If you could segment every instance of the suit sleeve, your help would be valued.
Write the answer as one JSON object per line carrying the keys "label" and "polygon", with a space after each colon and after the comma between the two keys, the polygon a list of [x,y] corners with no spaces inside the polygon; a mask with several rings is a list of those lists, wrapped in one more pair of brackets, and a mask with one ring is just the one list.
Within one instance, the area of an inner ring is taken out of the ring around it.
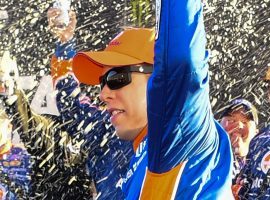
{"label": "suit sleeve", "polygon": [[163,0],[161,2],[160,23],[157,32],[158,37],[155,44],[155,59],[154,72],[149,81],[148,88],[148,109],[149,131],[149,170],[156,173],[161,173],[166,172],[195,155],[208,148],[214,140],[210,134],[213,124],[212,115],[209,102],[209,98],[208,67],[207,63],[208,57],[205,47],[206,41],[203,20],[202,4],[200,0]]}
{"label": "suit sleeve", "polygon": [[[213,152],[217,152],[218,147],[217,128],[211,110],[209,99],[209,80],[207,60],[208,60],[208,54],[205,47],[206,41],[203,19],[203,6],[201,0],[159,0],[156,7],[161,9],[157,11],[156,38],[154,53],[154,71],[148,82],[147,110],[148,116],[148,170],[147,168],[142,190],[140,196],[141,199],[150,199],[157,196],[161,199],[168,199],[188,197],[198,197],[202,187],[200,177],[207,177],[209,171],[208,166],[212,167],[213,157]],[[186,168],[192,170],[185,171]],[[196,174],[190,175],[196,171]],[[204,194],[212,193],[212,191]]]}
{"label": "suit sleeve", "polygon": [[203,19],[203,6],[200,0],[161,0],[160,5],[161,9],[155,46],[154,70],[153,74],[150,78],[148,86],[148,105],[149,135],[149,161],[148,166],[150,171],[156,173],[163,173],[168,171],[196,155],[206,150],[214,141],[214,136],[211,134],[215,128],[209,101],[209,81],[207,59],[208,61],[208,54],[205,47],[206,41]]}

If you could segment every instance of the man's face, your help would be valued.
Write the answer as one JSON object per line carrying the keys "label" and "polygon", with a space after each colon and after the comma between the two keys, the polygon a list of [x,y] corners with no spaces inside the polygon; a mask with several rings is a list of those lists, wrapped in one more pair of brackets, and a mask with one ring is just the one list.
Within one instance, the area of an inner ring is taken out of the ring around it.
{"label": "man's face", "polygon": [[256,125],[255,122],[247,118],[247,117],[242,109],[233,112],[228,116],[224,116],[221,121],[221,124],[225,130],[226,130],[229,135],[233,150],[234,154],[238,156],[243,157],[247,155],[249,149],[249,145],[252,138],[256,135],[257,131]]}
{"label": "man's face", "polygon": [[[146,91],[147,83],[148,79],[148,75],[140,73],[132,72],[131,75],[132,79],[131,83],[119,89],[111,90],[106,84],[100,94],[100,99],[106,103],[107,109],[111,114],[111,122],[115,128],[117,134],[121,139],[130,140],[134,140],[138,135],[142,129],[146,126],[147,122],[147,114]],[[104,74],[112,68],[104,68]]]}

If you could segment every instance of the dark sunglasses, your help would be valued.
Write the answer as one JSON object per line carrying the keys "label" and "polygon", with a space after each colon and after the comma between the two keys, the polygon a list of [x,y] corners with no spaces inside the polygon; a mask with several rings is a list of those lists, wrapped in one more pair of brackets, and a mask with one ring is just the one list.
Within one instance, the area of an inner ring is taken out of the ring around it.
{"label": "dark sunglasses", "polygon": [[136,72],[140,73],[149,74],[153,72],[153,66],[151,65],[136,65],[134,66],[130,66],[116,67],[112,69],[111,69],[102,76],[99,78],[101,89],[102,90],[106,84],[112,90],[116,90],[121,88],[131,83],[132,79],[131,78],[131,72]]}

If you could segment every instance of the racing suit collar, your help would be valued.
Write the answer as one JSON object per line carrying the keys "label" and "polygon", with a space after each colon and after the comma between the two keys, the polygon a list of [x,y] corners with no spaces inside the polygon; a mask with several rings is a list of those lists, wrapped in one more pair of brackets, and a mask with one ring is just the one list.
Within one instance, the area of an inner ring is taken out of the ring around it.
{"label": "racing suit collar", "polygon": [[134,152],[135,152],[141,142],[147,134],[148,130],[148,126],[146,125],[141,131],[138,136],[134,139],[133,144],[133,148]]}

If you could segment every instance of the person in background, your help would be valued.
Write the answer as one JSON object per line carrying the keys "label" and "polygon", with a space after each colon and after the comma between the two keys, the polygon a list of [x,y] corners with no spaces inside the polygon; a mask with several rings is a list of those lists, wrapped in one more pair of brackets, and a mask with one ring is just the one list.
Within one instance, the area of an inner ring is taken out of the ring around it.
{"label": "person in background", "polygon": [[[19,170],[18,166],[13,166],[20,163],[27,165],[27,162],[23,162],[21,154],[17,147],[14,151],[15,155],[12,155],[7,152],[1,161],[1,165],[2,171],[1,176],[1,180],[7,188],[12,190],[15,188],[15,194],[18,199],[78,199],[80,200],[92,198],[91,183],[89,176],[87,176],[85,168],[88,148],[90,148],[87,138],[83,137],[83,133],[79,129],[76,135],[69,135],[66,130],[63,130],[58,120],[52,120],[46,117],[37,114],[33,112],[23,91],[19,89],[18,82],[18,70],[16,65],[16,61],[6,56],[2,61],[0,67],[0,100],[2,107],[3,116],[5,116],[5,131],[10,130],[11,125],[18,134],[28,153],[31,157],[31,162],[30,185],[27,189],[18,191],[17,183],[13,178],[15,173],[19,176]],[[89,132],[89,137],[93,137],[97,134],[106,132],[107,129],[104,123],[97,123],[105,117],[100,114],[96,124]],[[3,147],[3,149],[10,145],[7,141]],[[3,176],[5,172],[9,176]],[[79,141],[83,138],[84,143]],[[27,184],[26,180],[22,181]],[[18,192],[22,195],[17,195]],[[81,137],[77,137],[79,134]]]}
{"label": "person in background", "polygon": [[13,131],[13,127],[9,118],[3,109],[0,109],[0,172],[0,176],[1,200],[12,200],[21,199],[25,198],[30,188],[31,164],[31,160],[30,156],[25,149],[21,147],[13,145],[11,142],[10,137]]}
{"label": "person in background", "polygon": [[225,110],[222,115],[221,119],[221,123],[222,127],[226,130],[229,135],[233,151],[234,158],[233,179],[233,184],[235,184],[237,176],[240,172],[246,162],[246,157],[248,153],[251,140],[255,137],[258,132],[257,125],[258,127],[258,116],[257,109],[248,101],[244,99],[236,99],[231,101],[229,105]]}
{"label": "person in background", "polygon": [[[25,149],[23,144],[19,143],[13,144],[12,141],[12,137],[15,133],[15,129],[12,124],[12,120],[6,113],[2,103],[0,103],[0,156],[0,169],[1,199],[22,199],[26,195],[30,188],[31,162],[30,156]],[[15,60],[11,59],[9,51],[4,51],[3,55],[0,58],[0,93],[1,99],[7,95],[11,95],[14,91],[14,83],[13,79],[18,77],[18,73]]]}
{"label": "person in background", "polygon": [[[270,199],[270,128],[269,126],[262,129],[259,133],[251,142],[249,151],[246,157],[246,163],[237,178],[237,180],[233,187],[234,194],[237,199],[254,199],[263,200]],[[264,81],[268,87],[267,92],[268,101],[270,102],[270,89],[269,85],[270,77],[270,69],[268,68]]]}

